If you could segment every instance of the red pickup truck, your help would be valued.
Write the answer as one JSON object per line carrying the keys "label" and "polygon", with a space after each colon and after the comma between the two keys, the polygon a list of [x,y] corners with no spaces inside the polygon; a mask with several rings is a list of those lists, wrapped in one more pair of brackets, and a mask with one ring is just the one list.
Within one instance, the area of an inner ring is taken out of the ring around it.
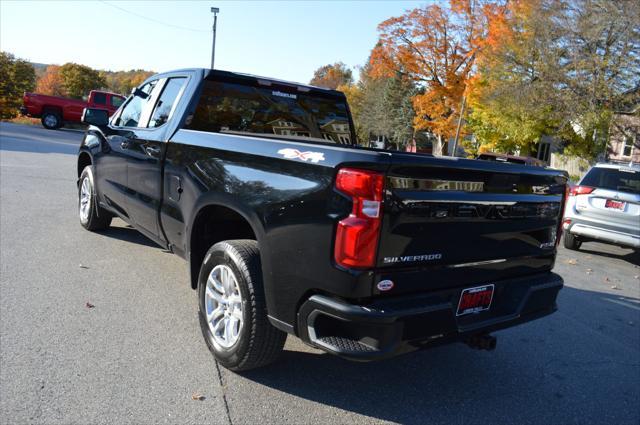
{"label": "red pickup truck", "polygon": [[110,116],[114,113],[124,101],[125,97],[114,93],[96,90],[92,90],[89,94],[87,101],[75,99],[25,92],[23,98],[23,107],[20,108],[20,112],[24,115],[37,118],[41,118],[42,125],[48,129],[56,129],[61,127],[65,123],[80,123],[82,114],[84,108],[93,108],[107,110]]}

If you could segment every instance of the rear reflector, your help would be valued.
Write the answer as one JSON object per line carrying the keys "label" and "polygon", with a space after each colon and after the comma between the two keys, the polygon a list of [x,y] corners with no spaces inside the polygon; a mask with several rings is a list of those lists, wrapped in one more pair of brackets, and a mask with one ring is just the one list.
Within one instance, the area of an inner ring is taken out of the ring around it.
{"label": "rear reflector", "polygon": [[334,251],[335,261],[342,266],[356,268],[367,268],[375,265],[376,255],[382,216],[381,206],[383,194],[384,178],[383,174],[373,171],[348,168],[338,170],[336,181],[336,188],[340,191],[351,197],[353,204],[352,212],[349,216],[338,223]]}

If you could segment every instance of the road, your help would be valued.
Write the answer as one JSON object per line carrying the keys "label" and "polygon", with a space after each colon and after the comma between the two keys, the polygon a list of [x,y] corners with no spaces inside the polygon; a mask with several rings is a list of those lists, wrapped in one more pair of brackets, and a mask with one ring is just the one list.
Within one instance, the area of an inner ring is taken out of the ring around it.
{"label": "road", "polygon": [[567,281],[559,297],[559,312],[546,318],[498,333],[498,348],[492,352],[474,351],[459,343],[376,363],[351,363],[312,349],[290,337],[280,360],[271,367],[239,375],[217,366],[202,340],[198,323],[196,296],[189,286],[186,262],[159,248],[117,219],[111,229],[99,235],[82,229],[76,216],[75,155],[82,134],[74,131],[55,131],[3,123],[0,132],[0,423],[234,423],[395,423],[636,424],[640,423],[640,258],[630,250],[587,242],[579,253],[560,249],[556,269]]}

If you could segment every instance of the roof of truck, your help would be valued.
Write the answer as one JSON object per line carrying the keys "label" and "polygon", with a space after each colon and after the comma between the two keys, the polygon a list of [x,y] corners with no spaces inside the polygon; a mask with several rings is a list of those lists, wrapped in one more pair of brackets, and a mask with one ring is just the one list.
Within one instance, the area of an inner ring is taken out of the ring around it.
{"label": "roof of truck", "polygon": [[261,83],[273,83],[284,86],[295,87],[301,91],[314,91],[343,97],[345,93],[336,90],[295,82],[273,78],[244,73],[223,70],[202,68],[185,68],[159,73],[159,75],[177,72],[202,72],[205,78],[211,75],[216,75],[225,78],[232,78],[251,81]]}
{"label": "roof of truck", "polygon": [[[301,91],[310,91],[321,92],[330,95],[344,97],[344,93],[340,91],[321,87],[273,78],[244,73],[223,70],[203,68],[185,68],[181,69],[177,69],[155,74],[147,79],[147,81],[159,75],[168,74],[179,72],[202,72],[205,78],[211,75],[216,75],[224,78],[228,78],[244,80],[261,83],[274,83],[283,86],[295,87]],[[269,84],[261,84],[265,86]]]}
{"label": "roof of truck", "polygon": [[233,76],[241,78],[274,82],[278,84],[293,86],[304,88],[325,91],[327,92],[342,93],[338,91],[331,89],[316,86],[274,78],[255,75],[251,74],[228,71],[220,70],[214,69],[216,70],[204,70],[221,76]]}

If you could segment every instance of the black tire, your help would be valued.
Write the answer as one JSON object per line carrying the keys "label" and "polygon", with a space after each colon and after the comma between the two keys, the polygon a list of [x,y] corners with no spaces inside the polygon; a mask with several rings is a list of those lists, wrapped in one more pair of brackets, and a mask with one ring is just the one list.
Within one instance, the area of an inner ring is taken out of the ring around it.
{"label": "black tire", "polygon": [[41,118],[41,122],[44,128],[52,130],[59,129],[62,125],[62,120],[59,114],[51,111],[46,111],[48,112],[44,112]]}
{"label": "black tire", "polygon": [[[102,230],[109,227],[113,217],[111,213],[100,207],[97,202],[92,166],[86,166],[83,170],[80,177],[78,187],[78,213],[81,225],[86,229],[92,231]],[[88,201],[88,205],[86,210],[86,214],[83,214],[83,201],[82,197],[83,185],[86,181],[90,192]]]}
{"label": "black tire", "polygon": [[[230,240],[214,244],[207,253],[200,270],[198,282],[199,321],[203,335],[208,347],[218,362],[231,371],[244,371],[264,366],[275,361],[281,352],[286,339],[286,333],[272,326],[268,319],[262,278],[260,258],[257,241],[251,240]],[[217,343],[207,320],[207,299],[205,295],[209,276],[216,266],[226,266],[233,272],[241,298],[243,320],[236,341],[230,347],[226,348]]]}
{"label": "black tire", "polygon": [[567,231],[567,232],[564,233],[564,247],[570,250],[578,250],[583,242],[580,241],[573,235]]}

